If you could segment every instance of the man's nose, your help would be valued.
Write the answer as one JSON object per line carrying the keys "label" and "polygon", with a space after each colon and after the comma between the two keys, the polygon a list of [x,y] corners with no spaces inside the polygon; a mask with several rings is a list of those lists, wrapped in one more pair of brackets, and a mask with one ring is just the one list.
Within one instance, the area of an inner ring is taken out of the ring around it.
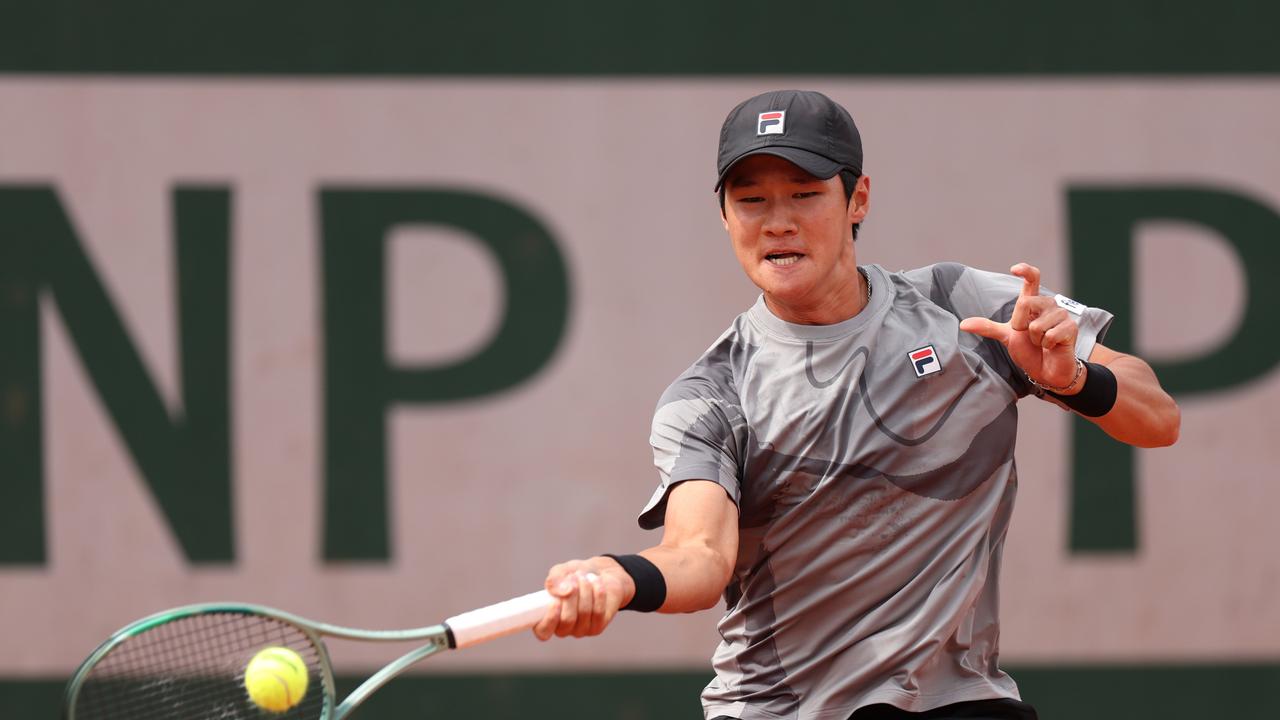
{"label": "man's nose", "polygon": [[765,234],[771,236],[781,236],[794,235],[797,231],[791,210],[785,203],[771,203],[763,224],[762,229]]}

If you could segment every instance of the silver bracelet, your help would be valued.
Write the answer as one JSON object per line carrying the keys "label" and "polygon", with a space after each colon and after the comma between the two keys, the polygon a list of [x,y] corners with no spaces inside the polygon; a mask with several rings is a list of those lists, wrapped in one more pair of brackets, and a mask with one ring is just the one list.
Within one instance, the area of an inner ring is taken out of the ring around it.
{"label": "silver bracelet", "polygon": [[1024,375],[1029,383],[1042,392],[1047,391],[1049,392],[1060,393],[1073,387],[1081,376],[1084,370],[1084,362],[1078,357],[1076,357],[1076,368],[1074,376],[1067,385],[1059,387],[1044,385],[1031,378],[1031,376],[1024,371]]}

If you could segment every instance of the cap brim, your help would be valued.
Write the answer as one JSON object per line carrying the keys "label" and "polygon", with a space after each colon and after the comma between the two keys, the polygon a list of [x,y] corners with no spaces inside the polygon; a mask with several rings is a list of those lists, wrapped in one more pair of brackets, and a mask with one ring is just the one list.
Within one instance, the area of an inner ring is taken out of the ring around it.
{"label": "cap brim", "polygon": [[757,155],[770,155],[782,158],[796,165],[811,175],[823,180],[833,177],[842,169],[842,165],[826,157],[804,149],[774,145],[752,150],[742,154],[733,160],[720,175],[713,191],[718,192],[722,186],[727,176],[738,163],[749,157]]}

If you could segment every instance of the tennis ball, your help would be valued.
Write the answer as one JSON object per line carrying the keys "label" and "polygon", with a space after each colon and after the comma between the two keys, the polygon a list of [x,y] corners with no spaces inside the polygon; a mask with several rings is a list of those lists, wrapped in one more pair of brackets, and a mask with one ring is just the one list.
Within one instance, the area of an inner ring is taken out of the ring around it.
{"label": "tennis ball", "polygon": [[250,661],[245,669],[244,684],[250,698],[258,707],[271,712],[283,712],[297,705],[305,695],[308,684],[308,669],[302,658],[294,651],[288,648],[275,646],[262,649]]}

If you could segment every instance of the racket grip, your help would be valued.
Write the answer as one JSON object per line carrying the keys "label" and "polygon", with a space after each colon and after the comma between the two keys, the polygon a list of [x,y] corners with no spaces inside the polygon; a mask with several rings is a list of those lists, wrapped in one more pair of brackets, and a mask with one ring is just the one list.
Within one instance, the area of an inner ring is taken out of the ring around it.
{"label": "racket grip", "polygon": [[445,624],[451,632],[454,648],[464,648],[531,628],[540,620],[553,600],[545,589],[447,618]]}

